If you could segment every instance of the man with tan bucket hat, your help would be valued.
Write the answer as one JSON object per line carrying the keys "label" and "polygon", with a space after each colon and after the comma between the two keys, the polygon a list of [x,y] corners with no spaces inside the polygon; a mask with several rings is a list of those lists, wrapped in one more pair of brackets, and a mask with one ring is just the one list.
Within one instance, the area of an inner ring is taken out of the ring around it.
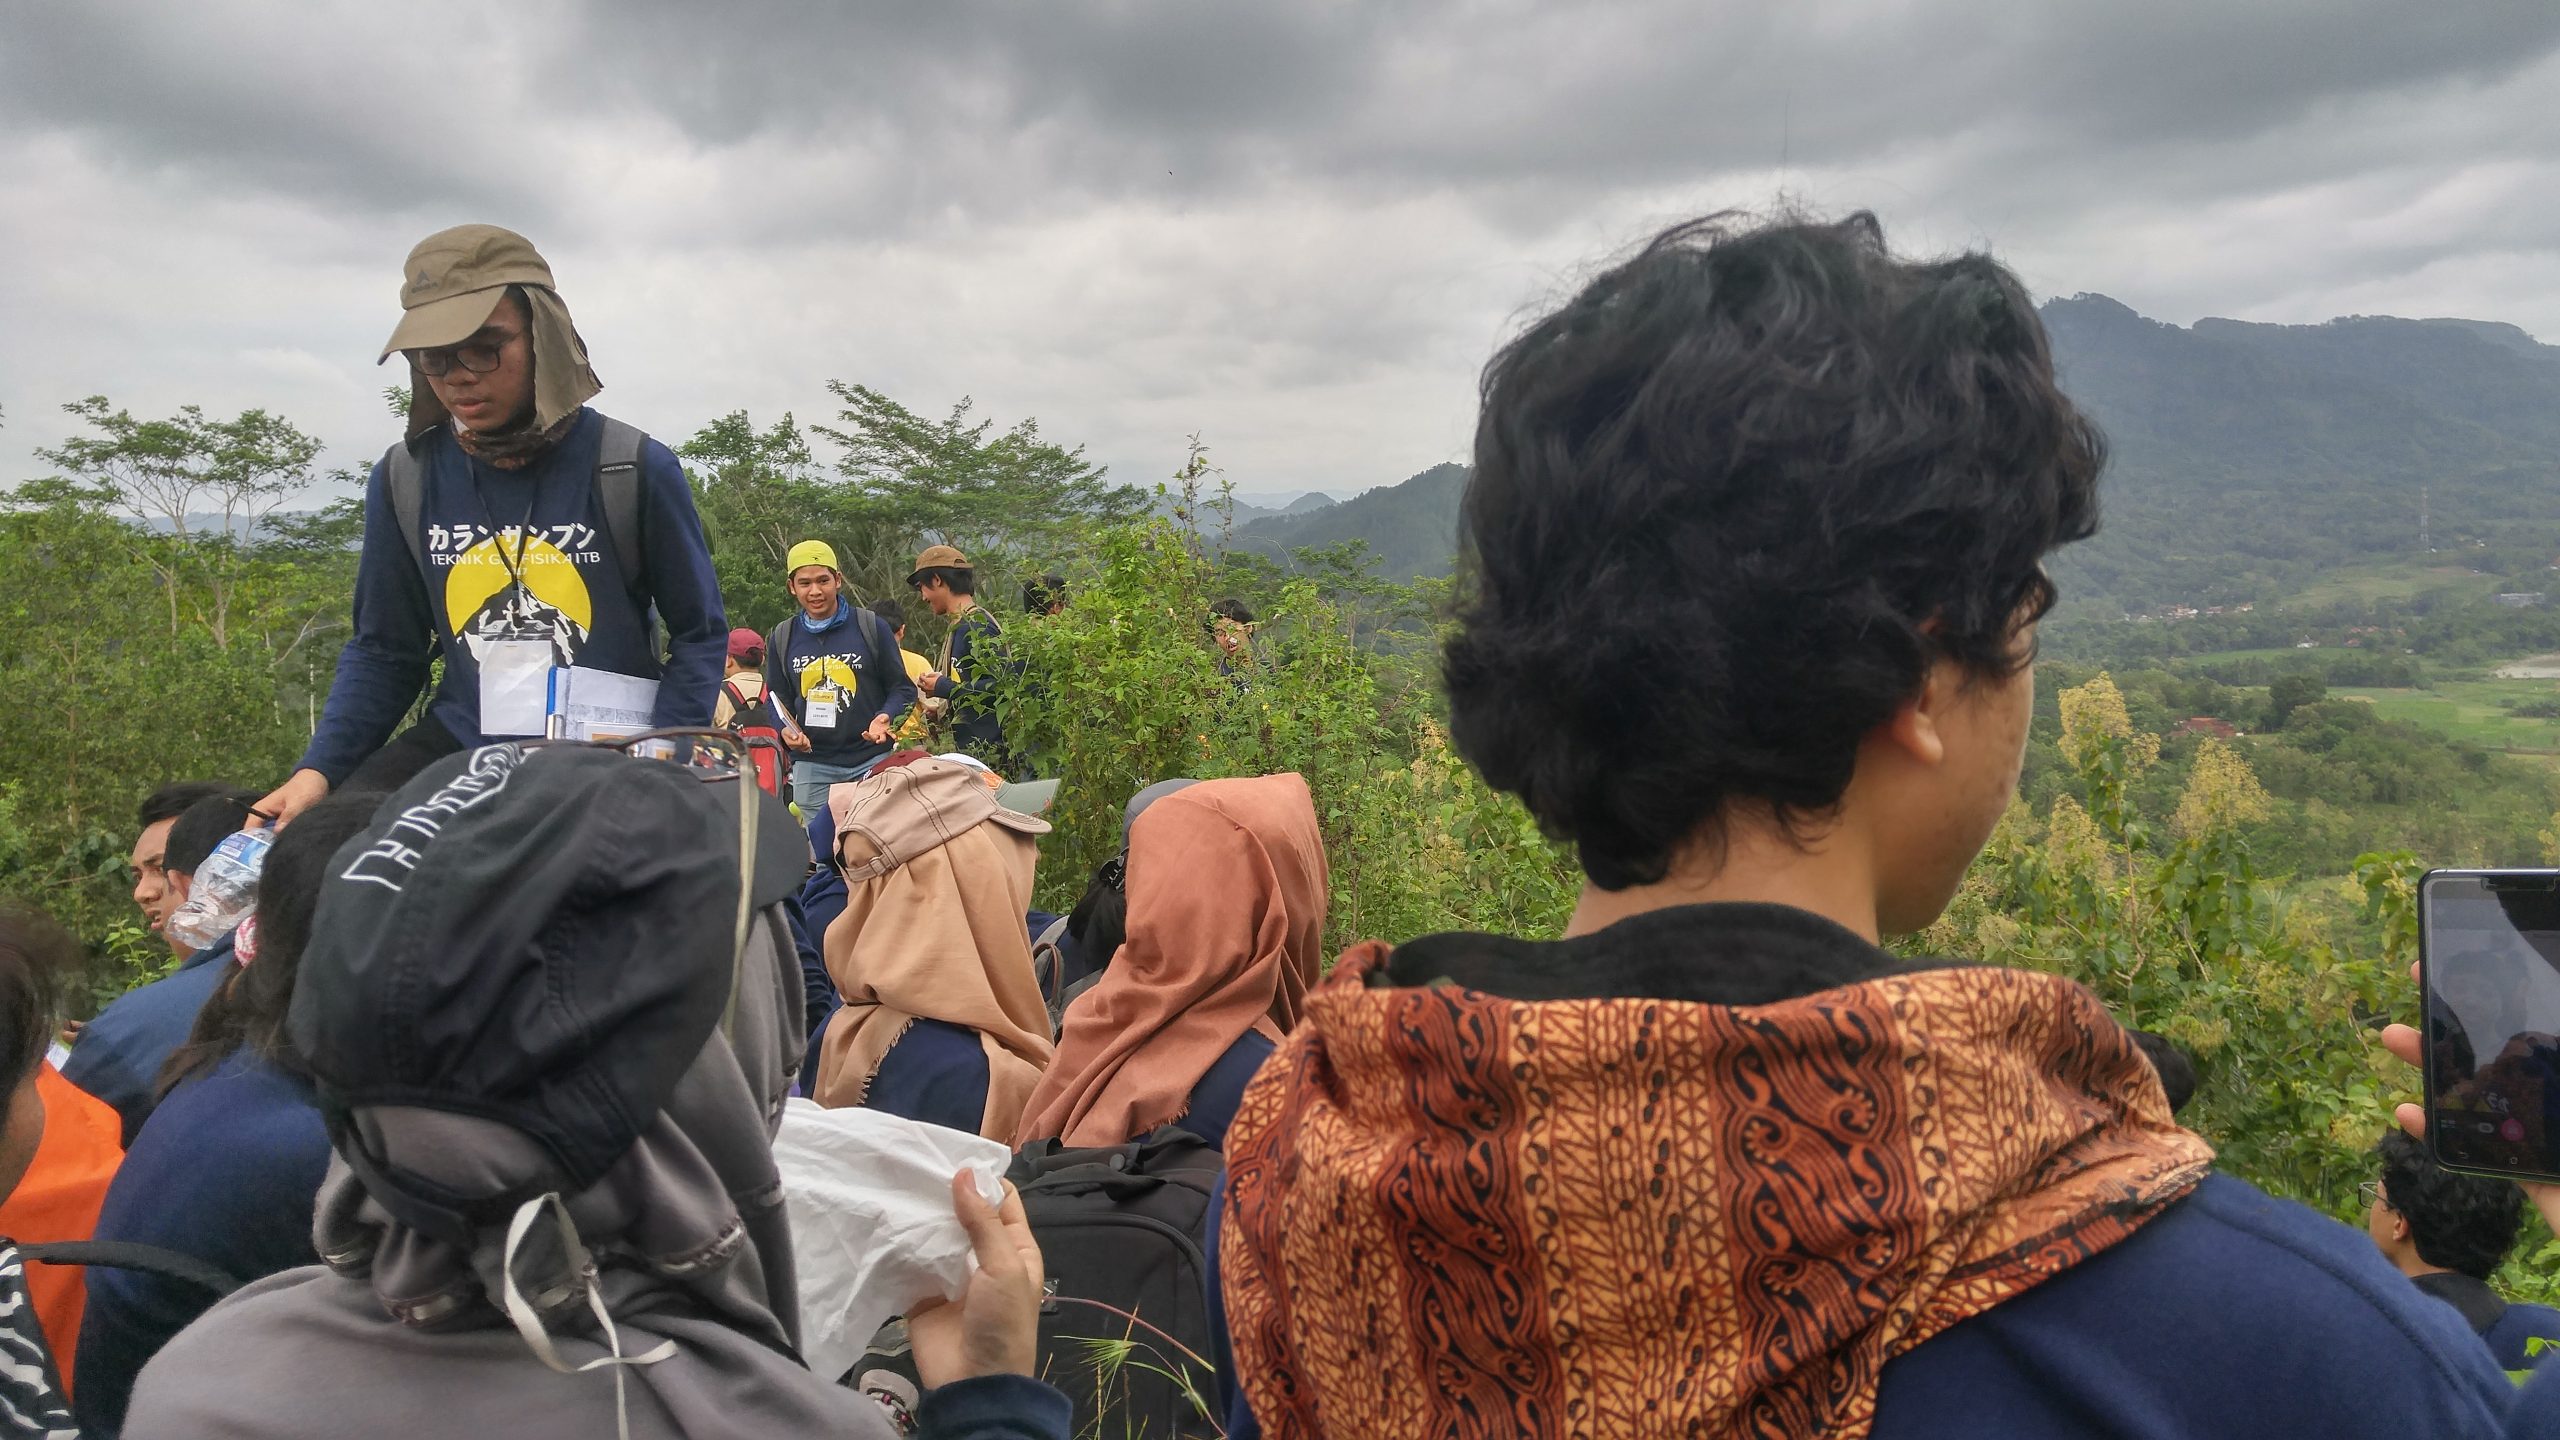
{"label": "man with tan bucket hat", "polygon": [[1008,665],[1001,648],[1002,626],[975,598],[975,569],[962,551],[948,544],[934,544],[920,553],[906,582],[930,610],[950,622],[937,665],[915,681],[918,691],[940,705],[927,707],[946,714],[957,747],[1011,776],[1019,767],[1006,748],[991,694]]}
{"label": "man with tan bucket hat", "polygon": [[[585,405],[601,386],[547,264],[526,238],[494,225],[464,225],[432,234],[409,253],[400,290],[404,313],[379,357],[406,354],[412,371],[407,431],[370,473],[352,629],[313,740],[293,774],[257,808],[284,820],[349,782],[393,790],[436,758],[488,740],[545,733],[553,667],[578,666],[656,682],[652,726],[707,726],[722,675],[728,631],[702,526],[681,468],[669,448]],[[417,700],[439,655],[443,672],[425,716],[395,740],[392,734]]]}

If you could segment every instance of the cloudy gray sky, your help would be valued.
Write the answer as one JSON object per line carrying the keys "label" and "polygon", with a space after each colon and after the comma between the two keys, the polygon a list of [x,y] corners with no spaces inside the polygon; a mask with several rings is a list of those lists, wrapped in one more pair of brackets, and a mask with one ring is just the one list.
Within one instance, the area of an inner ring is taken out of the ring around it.
{"label": "cloudy gray sky", "polygon": [[0,483],[42,472],[28,451],[65,434],[61,402],[100,392],[140,413],[267,406],[325,438],[331,465],[365,462],[392,438],[371,359],[395,317],[400,257],[425,232],[472,219],[523,229],[547,252],[608,386],[599,404],[674,442],[728,409],[824,418],[829,378],[863,382],[937,413],[965,394],[1004,422],[1028,414],[1135,482],[1166,475],[1197,430],[1242,490],[1364,489],[1464,453],[1475,371],[1496,341],[1590,265],[1682,213],[1791,195],[1821,209],[1874,208],[1906,249],[1993,248],[2045,295],[2102,290],[2156,317],[2314,321],[2345,313],[2462,314],[2560,337],[2560,9],[2548,0],[2281,0],[2015,4],[1984,0],[1349,3],[1080,3],[446,0],[433,8],[294,0],[11,0],[0,16]]}

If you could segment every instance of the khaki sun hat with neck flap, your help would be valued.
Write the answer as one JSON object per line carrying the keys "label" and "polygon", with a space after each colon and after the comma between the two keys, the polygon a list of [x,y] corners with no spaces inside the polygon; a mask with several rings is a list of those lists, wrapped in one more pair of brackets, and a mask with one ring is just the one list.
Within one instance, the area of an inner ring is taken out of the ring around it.
{"label": "khaki sun hat with neck flap", "polygon": [[458,344],[476,332],[491,316],[510,284],[555,290],[553,272],[528,239],[512,231],[493,225],[469,224],[438,232],[417,243],[406,260],[401,295],[404,316],[382,349],[381,361],[402,350],[427,349]]}
{"label": "khaki sun hat with neck flap", "polygon": [[[439,231],[416,244],[405,262],[401,293],[404,315],[380,354],[384,362],[396,353],[461,344],[488,322],[512,286],[523,288],[535,382],[530,428],[545,433],[574,414],[602,388],[569,313],[555,290],[552,270],[527,238],[495,225],[468,224]],[[426,378],[413,367],[406,440],[411,442],[451,420]]]}

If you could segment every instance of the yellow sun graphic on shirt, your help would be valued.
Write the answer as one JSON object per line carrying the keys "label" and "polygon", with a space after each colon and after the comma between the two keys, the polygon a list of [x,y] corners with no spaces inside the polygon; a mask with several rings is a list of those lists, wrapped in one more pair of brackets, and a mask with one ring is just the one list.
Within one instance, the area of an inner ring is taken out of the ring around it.
{"label": "yellow sun graphic on shirt", "polygon": [[487,640],[536,635],[552,640],[555,664],[573,664],[589,633],[593,617],[591,595],[575,563],[548,540],[536,535],[524,541],[519,570],[524,583],[519,592],[508,565],[517,558],[517,540],[505,535],[482,539],[466,549],[446,571],[444,602],[451,633],[468,643],[476,657]]}
{"label": "yellow sun graphic on shirt", "polygon": [[859,688],[858,672],[840,657],[826,656],[813,660],[799,671],[798,679],[801,695],[806,699],[822,687],[833,687],[848,700]]}

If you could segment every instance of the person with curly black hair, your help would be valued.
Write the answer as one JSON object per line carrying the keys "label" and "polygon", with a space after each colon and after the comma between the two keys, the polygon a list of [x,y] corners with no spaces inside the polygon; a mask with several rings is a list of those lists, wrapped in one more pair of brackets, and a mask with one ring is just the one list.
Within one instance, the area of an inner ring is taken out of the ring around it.
{"label": "person with curly black hair", "polygon": [[1864,213],[1838,222],[1724,216],[1674,227],[1531,325],[1487,366],[1463,523],[1466,599],[1444,656],[1452,736],[1463,756],[1577,853],[1588,882],[1561,940],[1458,933],[1359,945],[1342,957],[1248,1090],[1227,1137],[1228,1191],[1215,1210],[1230,1434],[1956,1436],[2406,1437],[2493,1433],[2512,1391],[2477,1341],[2337,1223],[2211,1171],[2211,1148],[2178,1125],[2152,1060],[2083,986],[2041,971],[1904,958],[1879,942],[1929,926],[2016,795],[2033,702],[2036,623],[2056,598],[2045,558],[2096,530],[2103,439],[2061,389],[2038,314],[2016,277],[1986,254],[1906,260]]}
{"label": "person with curly black hair", "polygon": [[2360,1188],[2367,1203],[2366,1224],[2376,1246],[2419,1289],[2451,1305],[2483,1340],[2502,1367],[2519,1378],[2560,1346],[2560,1310],[2539,1304],[2509,1303],[2487,1283],[2514,1246],[2524,1220],[2524,1198],[2511,1181],[2443,1169],[2419,1139],[2393,1129],[2376,1146],[2380,1175]]}

